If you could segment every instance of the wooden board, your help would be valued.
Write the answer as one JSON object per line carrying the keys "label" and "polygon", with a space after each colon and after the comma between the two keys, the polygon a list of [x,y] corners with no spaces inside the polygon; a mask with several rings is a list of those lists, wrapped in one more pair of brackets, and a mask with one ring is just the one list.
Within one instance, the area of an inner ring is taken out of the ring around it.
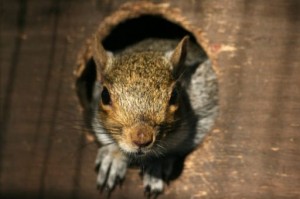
{"label": "wooden board", "polygon": [[[224,0],[184,1],[164,1],[164,6],[176,7],[191,24],[202,29],[218,71],[219,81],[221,113],[215,127],[199,149],[188,157],[183,174],[168,186],[162,198],[300,198],[300,77],[300,2],[296,0],[252,1],[241,0],[237,1]],[[80,106],[74,88],[75,78],[73,74],[77,56],[87,37],[96,31],[101,21],[127,1],[117,0],[93,1],[58,1],[19,0],[19,1],[1,1],[0,45],[1,87],[0,181],[0,198],[105,198],[96,189],[95,181],[94,162],[97,146],[86,134]],[[110,198],[143,198],[142,181],[135,170],[130,170],[121,189],[117,189]]]}

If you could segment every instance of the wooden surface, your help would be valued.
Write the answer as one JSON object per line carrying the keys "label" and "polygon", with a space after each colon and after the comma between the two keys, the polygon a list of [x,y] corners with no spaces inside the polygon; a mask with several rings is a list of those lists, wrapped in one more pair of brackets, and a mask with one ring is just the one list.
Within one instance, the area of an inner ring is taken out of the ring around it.
{"label": "wooden surface", "polygon": [[[183,16],[194,25],[202,29],[218,71],[219,81],[221,113],[215,127],[199,149],[188,157],[183,174],[168,186],[162,198],[207,198],[211,199],[222,198],[300,198],[300,16],[300,1],[296,0],[251,1],[241,0],[234,1],[228,0],[180,1],[162,1],[168,6],[180,9]],[[102,20],[126,1],[118,0],[58,1],[16,0],[14,1],[1,1],[0,45],[1,85],[0,184],[0,198],[105,198],[96,189],[95,181],[94,162],[97,146],[87,137],[78,100],[74,88],[75,79],[73,74],[77,55],[87,38],[95,31]],[[135,170],[130,170],[121,189],[117,189],[111,198],[143,198],[142,181]]]}

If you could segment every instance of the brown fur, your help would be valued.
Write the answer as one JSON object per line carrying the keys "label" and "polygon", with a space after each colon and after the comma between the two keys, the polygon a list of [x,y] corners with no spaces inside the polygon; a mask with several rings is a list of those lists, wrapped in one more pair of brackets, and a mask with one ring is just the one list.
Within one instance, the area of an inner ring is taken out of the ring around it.
{"label": "brown fur", "polygon": [[94,50],[94,55],[98,68],[98,78],[101,82],[103,87],[107,87],[112,104],[106,105],[100,103],[99,119],[102,121],[102,125],[110,132],[112,137],[122,146],[125,146],[125,150],[130,152],[143,147],[152,145],[156,138],[160,125],[166,123],[172,123],[175,119],[175,114],[177,110],[177,104],[168,105],[172,92],[176,85],[176,78],[181,66],[184,61],[186,53],[186,43],[187,37],[185,37],[178,45],[173,52],[168,53],[156,51],[145,51],[130,53],[124,53],[114,56],[104,51],[103,47],[97,41]]}
{"label": "brown fur", "polygon": [[[122,128],[122,132],[116,132],[111,134],[114,139],[119,142],[125,142],[129,146],[134,147],[135,143],[143,143],[147,141],[155,141],[155,137],[157,133],[157,126],[166,122],[170,123],[175,119],[174,114],[176,110],[175,106],[169,106],[168,102],[172,91],[175,84],[175,80],[172,75],[171,64],[162,53],[152,52],[141,52],[133,54],[117,56],[113,61],[104,74],[103,85],[108,88],[112,101],[111,107],[100,106],[99,117],[106,129],[112,129],[117,126],[118,131]],[[137,136],[142,131],[144,136]]]}

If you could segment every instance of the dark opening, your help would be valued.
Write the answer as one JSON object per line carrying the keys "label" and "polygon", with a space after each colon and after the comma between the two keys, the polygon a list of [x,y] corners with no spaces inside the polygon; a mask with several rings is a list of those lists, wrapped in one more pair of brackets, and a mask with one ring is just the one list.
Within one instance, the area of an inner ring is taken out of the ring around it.
{"label": "dark opening", "polygon": [[92,99],[94,84],[96,80],[96,65],[93,59],[91,58],[86,64],[84,69],[79,78],[77,78],[76,83],[76,88],[77,94],[80,100],[81,105],[85,108],[87,108],[92,101]]}
{"label": "dark opening", "polygon": [[131,44],[136,43],[147,38],[161,38],[176,39],[180,39],[189,34],[191,41],[196,41],[192,34],[184,29],[180,26],[165,19],[159,16],[153,15],[145,15],[138,18],[128,20],[121,23],[113,29],[109,35],[102,41],[104,48],[112,52],[120,50]]}

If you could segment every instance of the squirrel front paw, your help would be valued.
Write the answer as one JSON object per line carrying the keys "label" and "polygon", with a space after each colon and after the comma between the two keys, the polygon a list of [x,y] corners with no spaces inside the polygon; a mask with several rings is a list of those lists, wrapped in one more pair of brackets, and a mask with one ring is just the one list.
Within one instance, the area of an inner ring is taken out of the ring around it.
{"label": "squirrel front paw", "polygon": [[144,191],[146,196],[149,198],[153,195],[154,195],[154,197],[162,193],[164,188],[164,182],[162,178],[162,176],[155,176],[149,173],[145,173],[143,176]]}
{"label": "squirrel front paw", "polygon": [[169,181],[167,180],[169,180],[172,173],[173,172],[174,160],[173,158],[166,158],[168,159],[161,160],[161,159],[147,163],[143,166],[142,170],[143,176],[143,180],[145,195],[149,198],[154,195],[154,198],[158,195],[162,193],[164,189],[164,183]]}
{"label": "squirrel front paw", "polygon": [[104,146],[98,149],[98,153],[95,162],[98,174],[97,177],[97,185],[100,190],[104,188],[108,189],[110,191],[114,189],[114,187],[124,179],[126,172],[128,163],[127,162],[127,157],[123,154],[122,153],[116,145],[112,144]]}

